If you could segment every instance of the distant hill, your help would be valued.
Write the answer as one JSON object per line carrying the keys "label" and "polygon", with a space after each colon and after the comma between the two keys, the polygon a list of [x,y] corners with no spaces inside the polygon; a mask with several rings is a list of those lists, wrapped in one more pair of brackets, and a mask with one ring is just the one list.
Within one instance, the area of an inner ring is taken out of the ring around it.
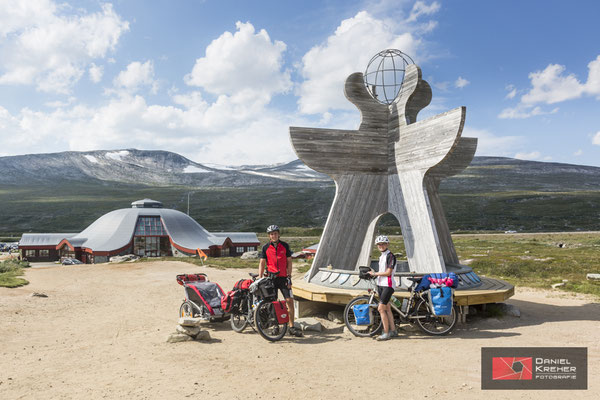
{"label": "distant hill", "polygon": [[40,184],[53,184],[57,182],[79,182],[102,181],[163,186],[183,185],[188,186],[231,187],[261,185],[282,185],[321,182],[327,182],[329,178],[305,167],[299,160],[280,165],[232,167],[196,163],[178,154],[165,151],[150,151],[131,149],[111,151],[68,152],[0,157],[0,184],[25,185],[33,183]]}
{"label": "distant hill", "polygon": [[[129,206],[132,201],[147,197],[162,201],[165,206],[187,212],[189,199],[189,214],[209,230],[245,230],[262,231],[268,224],[275,223],[285,226],[322,227],[326,220],[335,192],[333,181],[327,176],[311,170],[298,160],[283,164],[235,167],[196,163],[174,152],[127,149],[110,151],[70,152],[0,157],[0,234],[20,234],[24,232],[77,232],[108,211]],[[551,231],[600,230],[600,167],[529,161],[498,157],[475,157],[470,166],[463,172],[442,182],[440,192],[450,227],[454,231],[492,230]],[[393,225],[397,223],[393,217],[386,216],[382,224]]]}

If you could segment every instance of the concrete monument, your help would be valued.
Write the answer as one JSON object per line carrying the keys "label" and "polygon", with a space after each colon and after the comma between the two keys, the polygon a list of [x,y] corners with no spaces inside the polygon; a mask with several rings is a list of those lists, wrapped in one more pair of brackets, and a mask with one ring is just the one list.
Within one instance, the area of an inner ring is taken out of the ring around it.
{"label": "concrete monument", "polygon": [[[336,185],[336,193],[315,258],[306,279],[312,282],[329,280],[331,275],[348,282],[345,272],[356,271],[360,265],[369,265],[377,221],[386,213],[394,214],[400,224],[405,245],[408,264],[403,270],[418,272],[444,272],[451,267],[464,273],[470,273],[474,284],[480,280],[469,268],[459,266],[458,261],[438,192],[440,181],[461,171],[468,166],[475,154],[477,139],[461,137],[465,119],[466,107],[460,107],[418,122],[417,114],[431,102],[432,94],[430,86],[422,77],[421,70],[417,65],[408,63],[404,65],[402,82],[393,81],[397,90],[394,96],[388,96],[385,86],[380,94],[386,101],[377,97],[377,85],[370,85],[359,72],[349,75],[345,84],[345,96],[361,112],[361,122],[358,130],[349,130],[290,127],[291,142],[298,157],[309,167],[332,177]],[[387,50],[379,54],[385,56],[401,53],[396,50]],[[381,79],[391,70],[380,66]],[[316,278],[321,271],[320,279]]]}

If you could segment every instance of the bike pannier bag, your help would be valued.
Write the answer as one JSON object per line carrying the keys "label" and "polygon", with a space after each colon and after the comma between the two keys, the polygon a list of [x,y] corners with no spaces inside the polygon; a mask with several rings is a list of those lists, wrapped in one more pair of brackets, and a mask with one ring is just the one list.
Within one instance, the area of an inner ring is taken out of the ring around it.
{"label": "bike pannier bag", "polygon": [[239,290],[233,290],[228,292],[221,299],[221,307],[223,311],[229,313],[236,310],[239,306],[241,296]]}
{"label": "bike pannier bag", "polygon": [[451,315],[452,310],[453,306],[453,292],[452,288],[443,286],[439,288],[431,288],[429,291],[429,301],[433,311],[434,315],[438,316],[442,316]]}
{"label": "bike pannier bag", "polygon": [[276,301],[272,302],[277,318],[277,320],[279,324],[288,323],[289,321],[289,316],[287,308],[285,301]]}
{"label": "bike pannier bag", "polygon": [[361,305],[356,305],[352,306],[355,319],[357,325],[370,325],[372,320],[373,320],[372,315],[372,307],[368,304],[359,304]]}
{"label": "bike pannier bag", "polygon": [[260,293],[262,297],[263,298],[267,298],[276,297],[277,293],[273,282],[271,279],[266,279],[262,281],[261,280],[259,287]]}
{"label": "bike pannier bag", "polygon": [[234,290],[236,289],[245,290],[249,289],[249,288],[253,281],[250,279],[244,279],[237,281],[233,288]]}
{"label": "bike pannier bag", "polygon": [[368,273],[371,269],[370,267],[362,266],[360,266],[359,269],[359,278],[362,279],[373,279],[373,277],[369,274]]}

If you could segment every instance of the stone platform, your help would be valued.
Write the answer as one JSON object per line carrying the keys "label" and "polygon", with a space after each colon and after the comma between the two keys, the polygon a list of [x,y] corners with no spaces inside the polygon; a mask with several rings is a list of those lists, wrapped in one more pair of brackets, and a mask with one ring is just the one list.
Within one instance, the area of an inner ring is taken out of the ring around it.
{"label": "stone platform", "polygon": [[[335,270],[322,269],[312,281],[317,283],[310,283],[305,280],[301,280],[293,283],[293,292],[295,297],[306,300],[341,305],[345,305],[353,298],[362,294],[366,294],[369,286],[367,281],[358,279],[358,275],[354,272]],[[449,272],[456,272],[459,277],[459,286],[454,293],[456,305],[463,306],[501,302],[514,295],[514,286],[504,281],[497,279],[477,276],[470,268],[463,266],[455,266],[455,268],[447,268]],[[407,283],[403,278],[407,276],[418,276],[419,274],[407,272],[401,272],[395,274],[399,287],[394,294],[397,297],[408,297]]]}

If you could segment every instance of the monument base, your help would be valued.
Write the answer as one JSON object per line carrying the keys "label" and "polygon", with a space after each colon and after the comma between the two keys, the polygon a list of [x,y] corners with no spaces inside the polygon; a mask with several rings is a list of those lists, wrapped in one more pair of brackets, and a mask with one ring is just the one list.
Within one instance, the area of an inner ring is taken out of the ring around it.
{"label": "monument base", "polygon": [[[362,294],[367,294],[368,283],[358,278],[358,273],[353,271],[337,270],[323,268],[308,283],[305,279],[293,283],[293,292],[295,297],[312,301],[342,305],[346,304],[353,298]],[[514,295],[514,286],[503,280],[478,276],[467,266],[452,266],[446,265],[447,271],[456,273],[459,277],[459,286],[455,291],[455,301],[458,306],[464,306],[502,302]],[[405,272],[398,272],[395,277],[402,283],[393,295],[397,297],[408,297],[409,295],[404,276],[420,274]]]}

